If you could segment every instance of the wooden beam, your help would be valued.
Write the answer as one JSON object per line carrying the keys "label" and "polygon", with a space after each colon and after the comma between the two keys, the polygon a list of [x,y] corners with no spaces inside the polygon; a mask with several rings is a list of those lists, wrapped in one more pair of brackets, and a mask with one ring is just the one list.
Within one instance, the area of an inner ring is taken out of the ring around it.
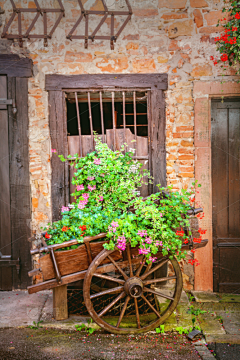
{"label": "wooden beam", "polygon": [[45,89],[48,90],[76,89],[78,88],[82,89],[97,88],[102,89],[107,87],[134,88],[144,88],[164,90],[168,88],[168,74],[116,74],[109,74],[67,75],[62,75],[52,74],[50,75],[46,75]]}
{"label": "wooden beam", "polygon": [[53,315],[56,321],[57,320],[63,320],[68,319],[68,314],[67,295],[67,285],[61,285],[63,286],[59,286],[53,289]]}
{"label": "wooden beam", "polygon": [[14,54],[0,54],[0,74],[3,74],[8,76],[9,77],[32,77],[33,75],[32,66],[33,68],[32,60],[28,58],[20,57],[18,55]]}

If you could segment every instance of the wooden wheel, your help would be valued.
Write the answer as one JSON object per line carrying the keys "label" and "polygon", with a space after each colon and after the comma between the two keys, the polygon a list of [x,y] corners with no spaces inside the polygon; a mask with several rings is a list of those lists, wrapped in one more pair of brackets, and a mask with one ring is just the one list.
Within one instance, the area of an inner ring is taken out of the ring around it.
{"label": "wooden wheel", "polygon": [[[101,327],[109,332],[117,334],[132,334],[150,331],[154,329],[164,322],[172,314],[178,303],[181,295],[182,287],[182,274],[176,258],[162,257],[152,264],[147,265],[143,256],[132,257],[130,247],[127,245],[126,255],[122,261],[114,261],[111,255],[115,250],[102,250],[90,265],[84,279],[84,287],[83,291],[85,304],[88,311],[93,320]],[[104,279],[113,286],[106,290],[98,292],[93,292],[92,283]],[[134,325],[129,328],[126,324],[128,320],[127,310],[131,303],[134,308],[134,312],[135,316]],[[97,312],[95,308],[97,298],[98,308],[104,296],[110,296],[114,298],[106,307],[103,301],[102,310]],[[171,274],[167,276],[163,276],[159,275],[159,270],[168,262]],[[144,304],[148,314],[146,317],[142,316],[139,306],[140,302]],[[113,317],[109,318],[108,313],[116,306],[117,316],[113,322]]]}

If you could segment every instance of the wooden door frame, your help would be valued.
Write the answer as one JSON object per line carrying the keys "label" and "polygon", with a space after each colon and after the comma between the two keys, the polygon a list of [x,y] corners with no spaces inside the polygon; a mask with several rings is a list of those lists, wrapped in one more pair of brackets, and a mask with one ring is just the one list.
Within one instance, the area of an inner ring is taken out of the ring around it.
{"label": "wooden door frame", "polygon": [[30,249],[31,245],[29,239],[31,235],[29,225],[31,218],[31,201],[29,163],[28,119],[28,78],[33,76],[32,67],[32,60],[13,54],[0,54],[0,76],[6,76],[7,86],[7,95],[3,98],[12,99],[16,105],[17,113],[12,112],[13,105],[8,105],[6,110],[7,114],[8,139],[9,175],[10,203],[5,205],[10,207],[10,238],[11,250],[9,246],[10,254],[5,255],[12,255],[12,260],[20,259],[20,273],[18,274],[15,266],[7,270],[6,275],[9,279],[6,290],[19,289],[17,288],[26,289],[31,281],[28,276],[28,272],[31,265]]}
{"label": "wooden door frame", "polygon": [[199,193],[196,196],[196,200],[204,209],[205,218],[201,222],[201,227],[207,229],[206,238],[210,240],[208,244],[205,248],[197,250],[196,257],[200,261],[200,266],[195,267],[194,286],[195,290],[208,291],[213,291],[213,250],[212,227],[212,176],[211,153],[211,99],[221,99],[222,96],[234,98],[240,96],[240,86],[237,82],[231,81],[223,83],[219,81],[196,81],[194,84],[193,95],[195,99],[195,120],[194,133],[195,155],[195,177],[202,186]]}
{"label": "wooden door frame", "polygon": [[[168,74],[107,74],[75,75],[60,75],[55,74],[46,76],[45,90],[49,93],[49,121],[50,127],[51,147],[57,150],[57,153],[66,156],[68,151],[67,144],[66,113],[66,109],[65,90],[90,89],[95,88],[102,90],[111,88],[118,89],[145,88],[151,91],[151,107],[152,141],[152,164],[154,181],[153,188],[154,193],[158,190],[157,184],[161,184],[162,186],[166,186],[166,146],[165,135],[166,129],[165,100],[163,91],[168,89]],[[51,160],[52,172],[51,188],[52,210],[52,221],[58,220],[60,215],[60,207],[69,201],[67,192],[68,184],[68,164],[60,161],[58,157],[52,156]]]}

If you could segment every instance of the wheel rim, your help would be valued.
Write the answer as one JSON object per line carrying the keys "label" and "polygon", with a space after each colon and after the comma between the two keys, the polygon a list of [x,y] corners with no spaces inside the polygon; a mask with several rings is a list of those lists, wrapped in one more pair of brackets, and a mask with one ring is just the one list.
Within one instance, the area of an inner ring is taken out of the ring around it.
{"label": "wheel rim", "polygon": [[[178,303],[181,295],[182,287],[182,274],[176,258],[170,259],[164,256],[155,263],[146,266],[145,259],[143,256],[132,258],[130,246],[127,246],[126,253],[124,257],[126,260],[122,262],[115,262],[111,255],[117,250],[103,250],[93,261],[89,267],[84,280],[84,287],[83,291],[85,304],[89,314],[96,323],[106,331],[118,334],[130,334],[146,332],[154,329],[164,322],[172,314]],[[126,316],[126,310],[130,301],[134,302],[136,322],[135,328],[121,327],[121,324]],[[93,294],[91,288],[92,280],[96,278],[106,279],[116,285],[108,290],[101,291]],[[143,325],[138,305],[141,298],[147,306],[152,312],[155,318],[148,323]],[[97,298],[101,302],[101,296],[108,295],[114,295],[113,301],[97,313],[94,308],[92,300]],[[116,326],[109,323],[105,316],[117,304],[122,300],[125,301],[119,309],[118,318],[116,321]],[[165,277],[156,276],[158,270],[166,263],[169,263],[173,275]],[[115,273],[110,275],[102,270],[107,259],[113,266]],[[154,296],[155,304],[151,303],[148,299],[149,294]],[[168,290],[168,285],[158,287],[165,282],[171,283],[171,290]],[[154,278],[150,279],[154,274]]]}

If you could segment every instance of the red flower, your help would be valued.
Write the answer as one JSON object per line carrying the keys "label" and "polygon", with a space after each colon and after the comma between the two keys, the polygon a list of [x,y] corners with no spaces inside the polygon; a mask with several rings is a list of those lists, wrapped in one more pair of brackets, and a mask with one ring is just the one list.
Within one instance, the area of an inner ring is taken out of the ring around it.
{"label": "red flower", "polygon": [[233,31],[237,31],[239,29],[237,27],[233,27],[232,30]]}
{"label": "red flower", "polygon": [[86,230],[86,225],[83,225],[81,226],[78,227],[83,231]]}
{"label": "red flower", "polygon": [[45,237],[46,239],[50,239],[50,235],[47,233],[46,232]]}
{"label": "red flower", "polygon": [[71,228],[69,228],[66,226],[65,225],[62,229],[63,232],[65,232],[70,229]]}
{"label": "red flower", "polygon": [[179,236],[183,236],[184,235],[184,231],[182,229],[181,231],[177,230],[176,235]]}
{"label": "red flower", "polygon": [[240,14],[238,13],[236,13],[235,16],[236,19],[240,19]]}
{"label": "red flower", "polygon": [[184,242],[184,244],[188,244],[188,239],[185,239]]}

